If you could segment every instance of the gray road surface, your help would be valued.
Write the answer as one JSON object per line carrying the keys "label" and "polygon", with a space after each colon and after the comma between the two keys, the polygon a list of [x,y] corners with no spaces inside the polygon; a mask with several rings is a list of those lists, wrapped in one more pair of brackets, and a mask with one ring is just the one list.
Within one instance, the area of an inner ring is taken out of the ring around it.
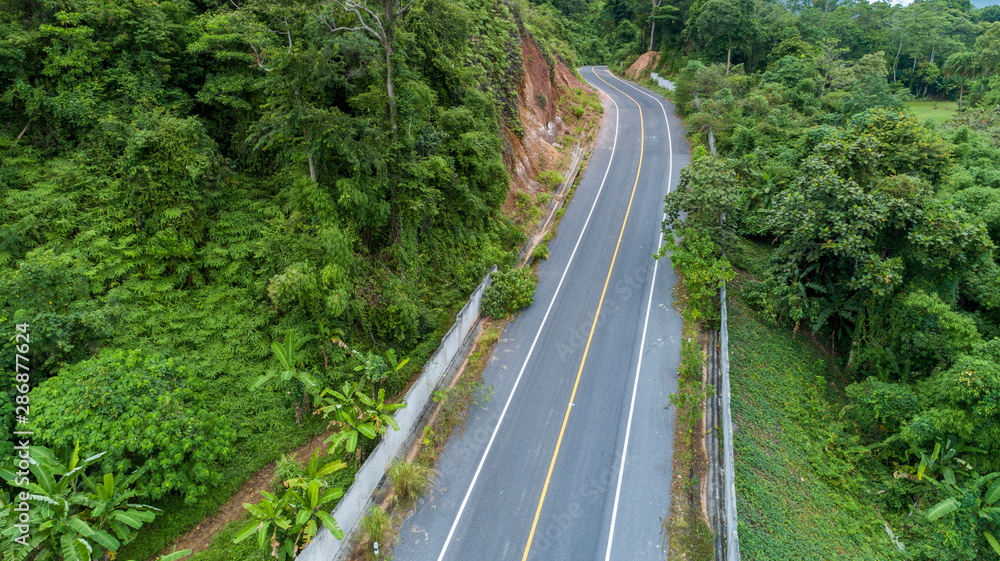
{"label": "gray road surface", "polygon": [[676,279],[668,260],[654,261],[651,257],[658,247],[664,194],[675,186],[679,171],[690,158],[680,124],[668,102],[613,77],[604,67],[585,67],[580,72],[589,83],[606,94],[605,121],[588,166],[559,227],[558,237],[550,243],[550,259],[538,268],[539,283],[533,304],[508,325],[484,373],[484,383],[495,391],[487,405],[474,410],[463,433],[452,438],[440,460],[438,478],[405,524],[393,553],[396,561],[591,560],[636,560],[665,558],[662,523],[669,510],[674,412],[667,396],[675,391],[682,321],[671,305],[671,289]]}

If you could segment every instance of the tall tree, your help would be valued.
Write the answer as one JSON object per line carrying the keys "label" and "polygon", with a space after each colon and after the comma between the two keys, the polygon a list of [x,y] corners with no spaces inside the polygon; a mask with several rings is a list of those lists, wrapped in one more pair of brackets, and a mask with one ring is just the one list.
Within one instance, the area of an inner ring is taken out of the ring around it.
{"label": "tall tree", "polygon": [[[409,0],[404,6],[399,0],[374,0],[370,8],[368,0],[333,0],[319,6],[315,12],[309,12],[333,33],[344,31],[363,31],[378,40],[385,53],[387,103],[392,132],[397,130],[396,101],[393,85],[393,42],[397,23],[413,4],[413,0]],[[356,26],[341,26],[333,24],[323,10],[330,4],[336,6],[342,14],[350,15],[355,20]]]}
{"label": "tall tree", "polygon": [[994,74],[1000,71],[1000,20],[984,26],[984,32],[976,39],[973,51],[977,53],[981,67],[987,74]]}
{"label": "tall tree", "polygon": [[749,53],[750,47],[760,31],[760,26],[755,16],[755,3],[751,0],[710,0],[702,6],[695,22],[697,32],[710,41],[725,40],[725,47],[727,51],[727,75],[731,66],[732,54],[734,47],[742,49],[745,53]]}
{"label": "tall tree", "polygon": [[964,51],[953,54],[947,58],[944,67],[944,72],[946,76],[951,77],[956,75],[960,77],[960,94],[958,112],[962,113],[962,106],[964,91],[964,83],[967,78],[972,78],[976,73],[978,69],[978,57],[973,51]]}
{"label": "tall tree", "polygon": [[652,10],[650,14],[651,30],[649,48],[650,51],[654,50],[656,27],[657,22],[668,24],[675,20],[680,10],[676,6],[668,4],[663,4],[663,0],[653,0]]}

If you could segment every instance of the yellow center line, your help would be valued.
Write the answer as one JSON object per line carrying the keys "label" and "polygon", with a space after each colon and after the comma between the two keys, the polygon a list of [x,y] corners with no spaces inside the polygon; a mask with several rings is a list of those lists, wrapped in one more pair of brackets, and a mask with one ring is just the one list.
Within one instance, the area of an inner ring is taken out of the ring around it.
{"label": "yellow center line", "polygon": [[585,347],[571,395],[564,417],[557,441],[534,517],[525,549],[521,561],[526,561],[528,557],[556,461],[577,391],[589,350],[606,294],[630,212],[641,170],[644,148],[644,125],[641,107],[635,99],[600,77],[595,68],[594,76],[635,103],[639,109],[640,123],[640,154],[639,163],[629,201],[609,268]]}

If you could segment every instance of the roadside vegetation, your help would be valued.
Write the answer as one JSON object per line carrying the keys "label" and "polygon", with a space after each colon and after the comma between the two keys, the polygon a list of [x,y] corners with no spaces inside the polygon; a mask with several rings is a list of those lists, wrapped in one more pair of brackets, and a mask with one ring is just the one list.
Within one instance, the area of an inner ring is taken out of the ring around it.
{"label": "roadside vegetation", "polygon": [[[708,460],[703,443],[705,438],[704,405],[709,390],[705,382],[704,369],[706,365],[705,347],[707,343],[702,323],[693,321],[688,312],[684,317],[681,348],[681,361],[678,376],[678,391],[670,397],[676,410],[671,491],[672,500],[669,515],[663,522],[664,538],[669,546],[668,558],[693,561],[713,559],[714,554],[714,533],[706,519],[704,496],[702,491],[708,472]],[[688,310],[683,283],[674,290],[674,302],[683,310]]]}
{"label": "roadside vegetation", "polygon": [[[1000,435],[997,431],[1000,394],[1000,275],[995,248],[1000,238],[1000,118],[1000,23],[997,11],[944,2],[916,2],[906,7],[862,2],[840,5],[824,14],[808,6],[712,1],[681,7],[673,24],[683,31],[664,40],[661,64],[675,72],[675,100],[696,150],[675,191],[667,197],[665,227],[678,235],[678,243],[668,243],[697,313],[700,298],[709,303],[718,279],[733,273],[729,263],[744,271],[733,282],[732,345],[737,482],[742,554],[755,559],[819,558],[1000,559]],[[955,103],[951,117],[927,119],[927,105]],[[704,147],[711,130],[719,156],[708,155]]]}
{"label": "roadside vegetation", "polygon": [[[338,1],[17,0],[0,4],[0,425],[0,458],[14,458],[16,416],[25,416],[41,456],[56,477],[81,477],[58,491],[75,505],[30,548],[12,549],[13,531],[0,534],[5,559],[149,559],[222,505],[247,479],[288,451],[328,432],[327,452],[297,475],[286,462],[279,487],[222,534],[235,553],[206,552],[201,559],[269,557],[272,537],[289,558],[320,522],[384,430],[392,430],[391,412],[469,293],[494,263],[507,272],[550,193],[509,193],[509,144],[525,137],[518,106],[522,41],[535,36],[553,79],[556,61],[625,65],[647,50],[662,50],[658,70],[675,78],[674,99],[697,151],[668,205],[677,240],[670,250],[684,279],[691,322],[715,323],[714,286],[734,273],[727,261],[747,240],[769,244],[767,258],[738,291],[747,307],[775,319],[775,333],[807,337],[822,349],[827,389],[788,394],[787,403],[819,399],[815,414],[842,440],[831,441],[806,420],[800,442],[836,468],[812,468],[820,484],[847,494],[830,508],[876,510],[900,538],[908,559],[1000,559],[1000,275],[994,250],[1000,235],[1000,9],[960,1],[790,3],[756,0],[534,0],[381,2],[372,14]],[[30,326],[31,414],[17,413],[19,342],[15,325]],[[563,102],[568,127],[585,131],[597,98],[568,91],[561,99],[535,98],[540,108]],[[108,479],[127,482],[137,508],[114,527],[99,486]],[[14,499],[24,487],[5,476],[0,484],[0,528],[12,528]],[[859,556],[871,545],[866,513],[847,532]],[[927,123],[925,103],[956,103],[955,116]],[[825,376],[809,357],[787,378]],[[759,536],[760,557],[792,552]],[[511,292],[524,306],[531,279],[517,279]],[[701,149],[712,130],[720,156]],[[80,471],[66,470],[79,444]],[[785,512],[789,530],[810,531]],[[55,516],[39,502],[34,519]],[[823,407],[838,409],[835,424]]]}
{"label": "roadside vegetation", "polygon": [[839,559],[870,560],[895,558],[896,549],[891,543],[877,506],[871,499],[885,489],[875,489],[864,479],[866,450],[839,414],[848,401],[834,389],[844,381],[831,366],[830,359],[808,334],[778,325],[768,309],[754,310],[745,303],[758,297],[754,291],[760,281],[745,273],[727,285],[734,434],[740,546],[744,555],[758,559]]}

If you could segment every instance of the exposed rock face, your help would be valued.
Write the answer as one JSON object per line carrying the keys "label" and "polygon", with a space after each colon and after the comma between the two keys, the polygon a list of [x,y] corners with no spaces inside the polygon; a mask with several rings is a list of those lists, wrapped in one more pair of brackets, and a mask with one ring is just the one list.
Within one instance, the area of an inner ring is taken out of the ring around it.
{"label": "exposed rock face", "polygon": [[626,74],[629,78],[636,79],[643,77],[647,73],[655,69],[659,59],[660,53],[655,51],[648,51],[642,55],[626,70]]}
{"label": "exposed rock face", "polygon": [[563,157],[559,150],[571,132],[564,122],[561,112],[569,110],[560,104],[561,97],[571,88],[591,89],[580,81],[575,74],[557,58],[549,62],[539,49],[533,37],[526,33],[521,43],[522,58],[524,67],[523,82],[518,92],[519,118],[524,133],[523,138],[504,126],[502,133],[506,144],[504,160],[512,179],[511,189],[505,207],[511,208],[515,191],[535,193],[542,189],[536,180],[540,172],[559,168],[563,163]]}

